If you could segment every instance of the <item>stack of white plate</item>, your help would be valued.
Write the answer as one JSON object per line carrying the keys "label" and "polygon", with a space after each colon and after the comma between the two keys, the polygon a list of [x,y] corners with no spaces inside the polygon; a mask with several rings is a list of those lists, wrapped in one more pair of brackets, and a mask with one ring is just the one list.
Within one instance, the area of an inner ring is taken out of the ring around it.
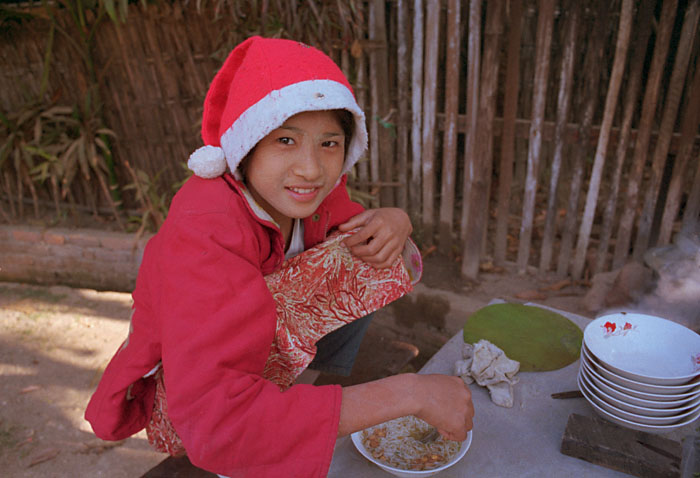
{"label": "stack of white plate", "polygon": [[584,331],[578,382],[581,392],[599,415],[606,419],[625,427],[656,433],[665,433],[693,422],[700,416],[700,335],[677,323],[650,315],[621,312],[599,317],[588,324]]}

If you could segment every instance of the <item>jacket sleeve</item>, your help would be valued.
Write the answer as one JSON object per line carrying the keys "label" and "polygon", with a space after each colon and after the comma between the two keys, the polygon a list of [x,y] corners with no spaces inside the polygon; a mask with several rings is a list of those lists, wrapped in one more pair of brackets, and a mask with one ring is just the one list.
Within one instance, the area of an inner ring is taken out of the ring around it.
{"label": "jacket sleeve", "polygon": [[175,221],[168,230],[160,256],[158,312],[161,322],[163,368],[169,415],[193,463],[201,468],[229,476],[280,477],[325,477],[332,457],[340,415],[341,391],[339,386],[316,387],[308,385],[296,385],[283,392],[274,384],[261,377],[273,337],[276,323],[275,306],[255,259],[264,241],[252,234],[245,234],[223,225],[231,222],[230,218],[210,214],[196,217],[191,221]]}

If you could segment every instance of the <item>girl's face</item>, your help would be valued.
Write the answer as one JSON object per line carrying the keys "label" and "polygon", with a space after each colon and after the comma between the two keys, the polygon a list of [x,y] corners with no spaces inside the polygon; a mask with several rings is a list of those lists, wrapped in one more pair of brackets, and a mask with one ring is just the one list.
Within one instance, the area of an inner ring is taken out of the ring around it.
{"label": "girl's face", "polygon": [[329,111],[312,111],[300,113],[291,117],[280,127],[273,131],[259,142],[247,160],[245,168],[245,175],[247,186],[255,200],[280,226],[283,232],[288,231],[294,218],[304,218],[312,214],[336,184],[343,167],[345,155],[344,145],[345,135],[336,113]]}

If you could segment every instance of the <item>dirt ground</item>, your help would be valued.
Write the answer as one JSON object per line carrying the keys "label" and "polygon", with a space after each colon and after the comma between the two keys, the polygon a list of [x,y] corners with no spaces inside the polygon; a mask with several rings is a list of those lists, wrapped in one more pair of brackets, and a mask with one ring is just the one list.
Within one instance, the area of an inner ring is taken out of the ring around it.
{"label": "dirt ground", "polygon": [[[139,477],[166,457],[149,449],[144,432],[121,442],[103,442],[95,437],[83,416],[85,406],[107,362],[127,334],[131,298],[129,294],[69,288],[62,286],[44,287],[13,283],[0,283],[0,451],[0,475],[11,477],[72,477],[81,476],[123,478]],[[550,277],[518,276],[513,268],[487,270],[476,283],[461,281],[455,261],[435,256],[427,258],[424,279],[413,293],[377,314],[368,334],[368,339],[398,341],[416,348],[420,354],[401,370],[417,370],[448,339],[460,330],[470,314],[496,298],[538,303],[586,315],[581,300],[587,289],[582,285],[572,285]],[[387,370],[382,364],[373,363],[371,348],[364,347],[358,361],[375,366],[377,374]]]}

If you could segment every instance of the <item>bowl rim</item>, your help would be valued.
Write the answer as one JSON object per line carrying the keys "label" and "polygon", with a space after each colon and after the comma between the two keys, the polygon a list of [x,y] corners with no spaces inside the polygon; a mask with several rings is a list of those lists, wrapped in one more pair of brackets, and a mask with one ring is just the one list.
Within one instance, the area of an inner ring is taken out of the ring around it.
{"label": "bowl rim", "polygon": [[[623,410],[607,402],[598,396],[588,388],[588,386],[579,374],[577,381],[586,400],[590,403],[594,403],[596,398],[612,409],[607,412],[616,417],[630,422],[635,424],[656,426],[654,427],[676,425],[693,415],[700,413],[700,405],[697,405],[690,410],[682,414],[663,417],[656,417],[641,415]],[[636,420],[636,416],[643,420],[648,420],[653,423],[646,423]],[[605,409],[604,405],[595,403],[601,408]],[[676,421],[669,423],[661,423],[675,419]],[[586,396],[586,393],[590,394],[590,397]]]}
{"label": "bowl rim", "polygon": [[[635,312],[619,311],[617,312],[605,314],[595,318],[585,327],[583,334],[583,342],[591,343],[591,340],[587,340],[595,337],[593,330],[604,322],[613,320],[617,320],[624,317],[626,322],[628,317],[632,320],[637,320],[644,323],[661,324],[674,330],[678,330],[693,336],[696,340],[700,342],[700,335],[688,328],[673,321],[661,317]],[[696,363],[695,370],[691,373],[685,373],[681,375],[668,375],[664,376],[654,375],[650,375],[626,369],[618,364],[614,364],[597,354],[589,345],[587,350],[609,369],[611,368],[618,373],[635,381],[661,386],[672,385],[682,385],[700,376],[700,368]],[[700,355],[700,343],[696,352]],[[596,345],[594,342],[594,349]]]}
{"label": "bowl rim", "polygon": [[[622,391],[616,387],[607,379],[597,374],[585,360],[581,362],[581,368],[585,370],[589,378],[597,388],[619,400],[634,404],[641,403],[646,405],[646,407],[658,409],[666,409],[668,410],[681,407],[695,401],[700,402],[700,392],[694,392],[680,399],[670,400],[657,400],[644,398]],[[671,397],[674,395],[658,395],[661,397]],[[636,392],[641,394],[645,392]],[[655,394],[646,394],[649,395],[657,395]],[[645,405],[638,405],[644,407]]]}
{"label": "bowl rim", "polygon": [[[688,409],[697,408],[700,404],[700,400],[696,397],[687,404],[679,407],[659,408],[646,407],[627,402],[619,399],[611,395],[604,390],[596,386],[587,374],[588,371],[584,368],[580,368],[580,372],[581,376],[585,382],[597,396],[605,401],[610,405],[632,414],[641,415],[645,418],[664,417],[671,417],[675,416],[684,417]],[[630,409],[639,410],[639,412],[629,410],[624,407],[629,407]]]}
{"label": "bowl rim", "polygon": [[[655,392],[648,392],[632,387],[642,387],[660,392],[665,391],[691,394],[700,392],[700,376],[689,382],[681,385],[665,385],[651,384],[631,379],[620,375],[609,368],[609,367],[590,351],[584,340],[581,347],[582,353],[588,360],[593,365],[603,370],[624,384],[613,382],[622,387],[643,393],[648,393],[655,394]],[[656,395],[676,395],[676,393],[659,393]]]}
{"label": "bowl rim", "polygon": [[353,444],[360,454],[373,463],[389,472],[398,472],[416,476],[428,476],[427,473],[434,474],[452,466],[462,459],[470,448],[472,441],[473,430],[469,430],[467,434],[467,438],[461,442],[460,449],[452,459],[443,465],[429,470],[406,470],[394,467],[374,459],[366,449],[362,443],[361,434],[365,429],[352,433],[350,436]]}
{"label": "bowl rim", "polygon": [[586,400],[594,409],[598,413],[605,417],[610,418],[615,422],[621,425],[644,431],[657,432],[668,432],[689,424],[696,420],[700,415],[700,409],[695,417],[691,416],[679,422],[668,425],[653,425],[635,422],[615,415],[611,413],[599,406],[587,397],[586,393],[591,393],[581,390]]}

